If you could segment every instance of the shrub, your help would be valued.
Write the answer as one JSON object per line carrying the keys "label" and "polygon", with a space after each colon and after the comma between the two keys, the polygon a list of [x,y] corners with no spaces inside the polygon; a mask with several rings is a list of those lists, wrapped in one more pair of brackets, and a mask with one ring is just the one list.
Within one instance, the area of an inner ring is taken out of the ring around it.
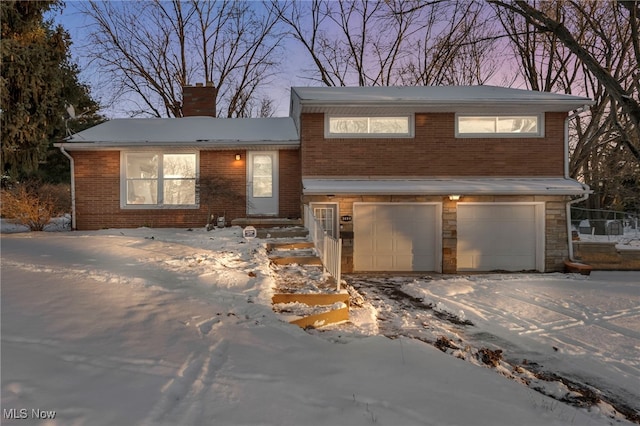
{"label": "shrub", "polygon": [[50,183],[46,183],[39,186],[35,189],[39,198],[50,198],[53,204],[55,215],[61,215],[65,213],[71,213],[71,191],[70,184],[65,184],[61,183],[57,184]]}
{"label": "shrub", "polygon": [[1,190],[1,212],[2,216],[12,222],[26,226],[33,231],[41,231],[60,210],[58,210],[52,194],[41,191],[41,187],[37,186],[32,183],[19,183]]}

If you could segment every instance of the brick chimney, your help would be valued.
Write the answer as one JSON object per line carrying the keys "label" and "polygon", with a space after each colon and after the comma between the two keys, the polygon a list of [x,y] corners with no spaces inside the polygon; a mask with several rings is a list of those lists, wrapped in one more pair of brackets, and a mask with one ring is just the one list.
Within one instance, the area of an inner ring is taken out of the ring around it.
{"label": "brick chimney", "polygon": [[183,86],[182,117],[198,116],[207,116],[216,117],[216,103],[217,89],[214,87],[212,82],[207,82],[207,84],[198,83],[194,86]]}

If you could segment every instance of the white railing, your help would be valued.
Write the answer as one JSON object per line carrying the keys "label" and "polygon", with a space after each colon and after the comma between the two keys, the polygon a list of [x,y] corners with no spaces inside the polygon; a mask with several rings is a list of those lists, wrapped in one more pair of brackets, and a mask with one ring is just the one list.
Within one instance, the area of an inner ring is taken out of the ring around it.
{"label": "white railing", "polygon": [[313,210],[307,205],[304,206],[305,222],[305,226],[309,231],[309,235],[317,253],[320,258],[324,268],[334,279],[336,283],[338,292],[341,290],[341,268],[342,246],[342,240],[329,235],[324,229],[321,223],[313,214]]}

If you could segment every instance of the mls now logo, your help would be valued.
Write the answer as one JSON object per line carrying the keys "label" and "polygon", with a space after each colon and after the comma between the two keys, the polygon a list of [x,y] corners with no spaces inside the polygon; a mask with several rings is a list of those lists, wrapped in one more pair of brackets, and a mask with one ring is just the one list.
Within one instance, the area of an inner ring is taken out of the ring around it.
{"label": "mls now logo", "polygon": [[36,409],[32,409],[30,410],[25,408],[19,409],[14,408],[10,409],[3,409],[3,419],[26,419],[30,418],[35,419],[54,419],[56,416],[56,411],[52,411]]}

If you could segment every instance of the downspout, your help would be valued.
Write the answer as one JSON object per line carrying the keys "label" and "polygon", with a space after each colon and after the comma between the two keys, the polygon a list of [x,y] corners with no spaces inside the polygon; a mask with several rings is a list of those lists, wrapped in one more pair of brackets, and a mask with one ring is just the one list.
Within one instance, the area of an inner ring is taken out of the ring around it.
{"label": "downspout", "polygon": [[[574,258],[571,217],[571,205],[587,200],[591,192],[589,188],[586,184],[582,184],[585,193],[578,198],[571,200],[566,203],[566,219],[567,227],[568,249],[568,257],[570,262],[580,262]],[[564,179],[571,179],[569,175],[569,121],[584,112],[588,110],[588,105],[584,105],[566,118],[564,124],[564,157]]]}
{"label": "downspout", "polygon": [[71,206],[72,212],[71,221],[72,219],[71,225],[71,229],[74,230],[76,229],[76,208],[75,185],[75,179],[74,160],[72,156],[68,154],[68,153],[64,148],[64,146],[59,146],[61,153],[70,160],[71,185]]}

